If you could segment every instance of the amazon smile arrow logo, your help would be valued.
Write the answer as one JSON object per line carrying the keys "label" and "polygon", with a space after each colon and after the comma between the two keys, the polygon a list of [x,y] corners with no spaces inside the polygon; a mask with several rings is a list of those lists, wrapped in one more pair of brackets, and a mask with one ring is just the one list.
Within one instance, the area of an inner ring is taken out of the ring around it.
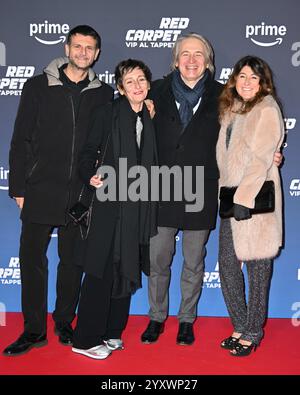
{"label": "amazon smile arrow logo", "polygon": [[57,40],[43,40],[39,38],[36,36],[34,36],[37,41],[43,44],[50,45],[54,45],[59,43],[62,42],[62,43],[65,42],[66,38],[65,36],[59,36],[61,37]]}
{"label": "amazon smile arrow logo", "polygon": [[268,47],[273,46],[278,44],[279,46],[282,42],[284,40],[281,38],[275,38],[277,39],[273,42],[268,43],[262,42],[258,42],[260,41],[255,40],[252,38],[250,38],[252,42],[256,44],[257,45],[265,47]]}
{"label": "amazon smile arrow logo", "polygon": [[[68,24],[49,23],[46,19],[43,23],[31,23],[29,27],[29,31],[30,37],[34,37],[39,43],[47,45],[55,45],[60,43],[64,43],[66,40],[66,36],[69,32],[70,28]],[[51,35],[51,39],[46,39],[44,35]],[[53,35],[57,35],[56,39],[52,39]],[[44,37],[42,40],[40,36]]]}
{"label": "amazon smile arrow logo", "polygon": [[[283,42],[283,37],[287,34],[287,30],[286,26],[282,25],[278,26],[279,25],[266,25],[264,21],[259,25],[246,25],[245,37],[250,39],[253,43],[259,46],[265,47],[269,47],[279,45]],[[255,39],[251,36],[256,36]]]}

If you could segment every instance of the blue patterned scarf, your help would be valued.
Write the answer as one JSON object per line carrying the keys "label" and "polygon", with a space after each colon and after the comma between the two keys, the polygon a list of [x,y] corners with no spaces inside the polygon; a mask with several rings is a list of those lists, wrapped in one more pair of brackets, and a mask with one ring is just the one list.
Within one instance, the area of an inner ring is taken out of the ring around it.
{"label": "blue patterned scarf", "polygon": [[196,84],[193,89],[187,86],[181,78],[180,73],[178,69],[173,71],[172,82],[172,90],[176,101],[180,104],[179,111],[180,118],[184,128],[185,128],[190,121],[193,115],[193,109],[197,104],[205,89],[205,82],[210,74],[209,70],[207,68],[202,78]]}

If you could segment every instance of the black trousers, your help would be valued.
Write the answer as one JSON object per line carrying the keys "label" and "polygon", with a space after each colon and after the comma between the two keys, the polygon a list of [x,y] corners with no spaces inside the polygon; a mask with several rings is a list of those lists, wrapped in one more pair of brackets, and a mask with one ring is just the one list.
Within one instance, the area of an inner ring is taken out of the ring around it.
{"label": "black trousers", "polygon": [[115,299],[111,297],[113,281],[113,263],[109,261],[106,268],[102,279],[96,277],[92,275],[86,274],[83,281],[82,286],[78,310],[78,316],[77,325],[74,332],[73,343],[73,347],[81,349],[88,349],[101,344],[104,339],[114,339],[121,338],[122,333],[126,325],[129,313],[131,296]]}
{"label": "black trousers", "polygon": [[[47,330],[48,265],[48,260],[46,254],[49,243],[53,225],[36,224],[23,221],[20,243],[20,262],[22,291],[22,310],[24,318],[24,331],[36,334],[45,334]],[[57,283],[56,288],[57,294],[55,310],[53,316],[55,322],[66,322],[71,323],[74,319],[80,291],[82,275],[82,268],[73,264],[73,253],[75,240],[78,230],[71,222],[67,225],[58,227],[58,254],[60,259],[57,270]]]}

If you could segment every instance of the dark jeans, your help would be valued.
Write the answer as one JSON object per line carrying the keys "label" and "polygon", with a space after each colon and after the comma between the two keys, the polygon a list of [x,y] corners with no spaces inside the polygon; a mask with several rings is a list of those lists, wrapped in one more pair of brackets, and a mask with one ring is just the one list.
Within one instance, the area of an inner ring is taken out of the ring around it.
{"label": "dark jeans", "polygon": [[[24,331],[36,334],[45,334],[47,330],[48,260],[46,254],[49,243],[53,225],[35,224],[23,221],[20,243],[20,262],[22,289],[22,308],[24,319]],[[58,254],[60,259],[57,270],[57,294],[56,305],[53,317],[56,322],[66,322],[71,323],[75,316],[75,312],[79,297],[82,275],[82,269],[78,266],[74,265],[72,257],[74,248],[75,239],[78,229],[70,223],[66,226],[62,226],[58,227]]]}

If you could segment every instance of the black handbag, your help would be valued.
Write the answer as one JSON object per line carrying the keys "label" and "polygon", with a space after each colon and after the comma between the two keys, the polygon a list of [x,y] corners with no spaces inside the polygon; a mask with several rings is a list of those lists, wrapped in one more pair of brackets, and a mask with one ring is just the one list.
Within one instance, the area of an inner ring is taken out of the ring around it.
{"label": "black handbag", "polygon": [[[84,240],[87,238],[90,228],[92,211],[95,194],[95,192],[92,192],[87,188],[83,185],[78,201],[69,209],[68,214],[72,220],[74,225],[79,226],[81,238]],[[91,193],[93,195],[90,197]],[[84,200],[84,204],[82,200]]]}
{"label": "black handbag", "polygon": [[88,227],[89,221],[89,217],[90,207],[85,206],[81,201],[78,201],[69,211],[69,215],[73,221],[76,225],[81,225],[87,227]]}
{"label": "black handbag", "polygon": [[[94,190],[93,192],[84,185],[83,184],[78,200],[78,202],[69,209],[68,214],[71,219],[75,225],[79,225],[81,237],[84,241],[87,237],[89,232],[91,221],[92,210],[95,196],[96,192]],[[96,170],[103,165],[104,159],[106,154],[108,143],[111,134],[109,134],[106,141],[105,148],[101,159],[100,157],[102,152],[98,151],[98,157],[94,166]],[[86,203],[88,199],[90,203]]]}
{"label": "black handbag", "polygon": [[[249,209],[251,214],[258,214],[274,212],[275,208],[275,191],[274,182],[271,180],[265,181],[255,199],[255,204],[254,208]],[[220,201],[219,214],[222,219],[229,218],[234,216],[234,209],[233,197],[238,187],[221,187],[219,197]]]}

